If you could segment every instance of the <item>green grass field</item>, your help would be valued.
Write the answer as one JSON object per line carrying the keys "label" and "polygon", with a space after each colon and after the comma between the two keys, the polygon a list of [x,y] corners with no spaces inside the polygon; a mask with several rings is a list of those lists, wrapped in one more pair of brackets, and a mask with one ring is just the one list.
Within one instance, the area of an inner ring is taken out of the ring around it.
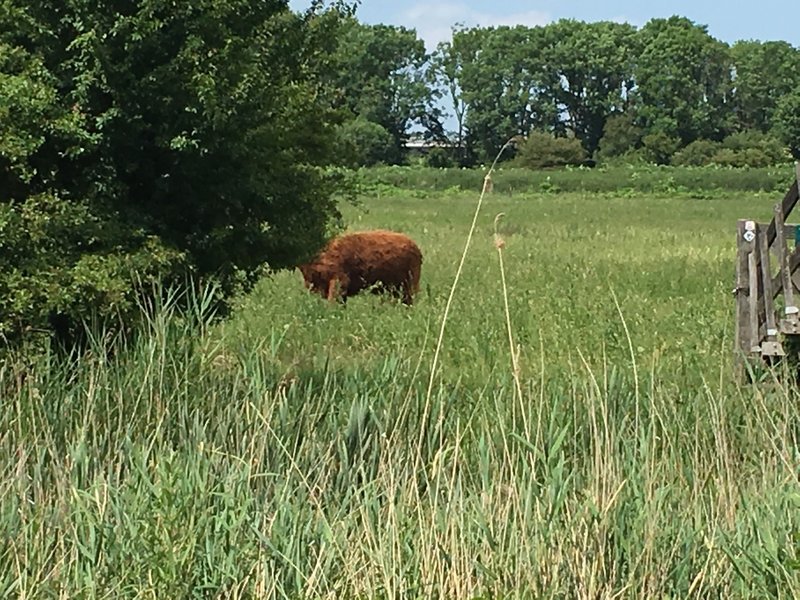
{"label": "green grass field", "polygon": [[[800,596],[799,394],[790,386],[739,387],[731,380],[735,219],[767,219],[779,197],[743,193],[712,199],[669,196],[603,197],[568,193],[487,195],[446,326],[438,371],[428,394],[432,361],[443,313],[475,207],[477,192],[430,193],[364,197],[362,206],[345,208],[350,229],[391,228],[411,234],[424,252],[421,292],[411,309],[367,294],[335,307],[306,292],[297,271],[264,279],[223,324],[206,320],[201,297],[186,315],[167,308],[151,320],[149,333],[111,362],[97,353],[68,368],[43,358],[22,385],[8,363],[0,374],[3,408],[0,418],[0,597],[251,598],[795,598]],[[521,396],[516,393],[493,222],[499,212],[511,330],[519,349]]]}

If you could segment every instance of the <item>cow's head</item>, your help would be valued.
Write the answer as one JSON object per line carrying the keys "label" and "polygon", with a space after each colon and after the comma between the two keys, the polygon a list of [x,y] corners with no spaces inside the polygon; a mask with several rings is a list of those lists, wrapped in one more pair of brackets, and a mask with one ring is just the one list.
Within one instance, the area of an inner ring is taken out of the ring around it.
{"label": "cow's head", "polygon": [[298,266],[303,278],[306,288],[313,292],[326,295],[328,287],[328,279],[322,269],[318,262],[314,261],[315,262],[305,263]]}

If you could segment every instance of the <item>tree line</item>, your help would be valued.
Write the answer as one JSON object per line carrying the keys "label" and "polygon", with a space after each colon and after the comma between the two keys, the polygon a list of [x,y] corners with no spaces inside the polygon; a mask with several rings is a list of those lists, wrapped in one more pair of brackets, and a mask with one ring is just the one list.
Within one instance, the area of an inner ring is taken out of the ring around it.
{"label": "tree line", "polygon": [[[336,57],[333,77],[351,117],[340,126],[339,137],[349,148],[349,164],[397,163],[412,123],[430,139],[449,140],[457,147],[457,161],[467,165],[491,159],[509,138],[535,136],[539,148],[550,138],[573,141],[554,146],[574,155],[610,157],[634,153],[654,162],[667,162],[684,149],[678,159],[690,164],[717,155],[720,161],[734,162],[734,154],[750,150],[749,162],[774,161],[787,148],[799,157],[800,51],[786,41],[738,41],[731,46],[709,35],[707,28],[681,16],[653,19],[640,28],[624,23],[563,20],[539,27],[514,26],[455,29],[451,38],[428,54],[413,30],[400,27],[360,24],[354,17],[341,22],[339,31],[344,41]],[[455,131],[445,132],[442,104],[447,104]]]}

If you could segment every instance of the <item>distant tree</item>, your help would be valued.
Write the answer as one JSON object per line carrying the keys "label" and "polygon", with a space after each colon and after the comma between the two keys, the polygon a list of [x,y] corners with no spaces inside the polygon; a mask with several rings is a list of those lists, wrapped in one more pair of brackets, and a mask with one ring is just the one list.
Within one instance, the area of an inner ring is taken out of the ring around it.
{"label": "distant tree", "polygon": [[639,148],[644,134],[642,129],[636,123],[636,111],[630,108],[624,112],[611,114],[606,118],[603,131],[603,135],[599,143],[600,155],[605,158],[621,156]]}
{"label": "distant tree", "polygon": [[733,104],[735,111],[737,127],[742,130],[753,129],[763,132],[769,131],[774,123],[774,114],[780,99],[800,87],[800,50],[783,41],[766,42],[754,41],[739,41],[730,48],[735,72],[733,83],[735,87]]}
{"label": "distant tree", "polygon": [[733,128],[730,104],[732,63],[728,46],[710,36],[706,27],[698,25],[683,17],[674,16],[667,19],[651,19],[638,33],[641,50],[635,69],[636,93],[641,121],[649,133],[661,132],[667,137],[678,137],[684,145],[700,138],[720,140]]}
{"label": "distant tree", "polygon": [[52,327],[68,338],[88,314],[126,319],[134,311],[136,283],[194,276],[215,277],[226,291],[253,281],[262,266],[290,267],[320,246],[338,215],[334,194],[338,181],[327,168],[334,152],[329,94],[319,76],[330,49],[319,23],[327,12],[317,8],[299,16],[288,11],[286,0],[210,0],[200,3],[165,3],[157,1],[104,3],[5,0],[0,9],[0,336],[13,340],[27,330]]}
{"label": "distant tree", "polygon": [[469,108],[466,118],[469,145],[481,160],[491,160],[506,141],[517,135],[526,135],[536,128],[554,132],[559,122],[557,104],[553,94],[558,76],[547,66],[545,48],[548,42],[542,28],[504,27],[477,30],[475,34],[481,49],[463,66],[460,84],[464,99]]}
{"label": "distant tree", "polygon": [[378,124],[391,135],[394,141],[396,161],[403,155],[405,142],[413,125],[421,126],[432,137],[443,137],[440,111],[436,105],[436,91],[428,85],[426,71],[427,57],[423,42],[413,30],[396,26],[362,24],[353,17],[342,22],[337,33],[340,43],[332,62],[328,76],[337,92],[336,106],[347,110],[345,119],[359,118]]}
{"label": "distant tree", "polygon": [[586,158],[586,153],[579,140],[575,138],[555,137],[551,133],[537,132],[532,132],[519,146],[514,162],[517,165],[534,169],[565,166],[570,165],[580,165]]}
{"label": "distant tree", "polygon": [[643,155],[645,159],[653,163],[661,165],[670,163],[672,157],[680,147],[681,141],[678,137],[669,135],[663,131],[658,130],[644,136],[643,141]]}
{"label": "distant tree", "polygon": [[357,168],[363,166],[372,166],[378,164],[393,164],[401,161],[401,155],[396,145],[396,141],[388,131],[380,125],[362,117],[346,121],[337,127],[336,134],[337,162],[350,168]]}
{"label": "distant tree", "polygon": [[474,64],[480,48],[480,30],[462,28],[454,30],[452,40],[440,43],[431,57],[431,67],[429,71],[431,84],[439,90],[442,97],[446,97],[453,107],[453,115],[456,121],[455,142],[458,156],[461,163],[465,165],[468,161],[468,156],[466,144],[466,116],[469,106],[465,99],[461,85],[465,64]]}
{"label": "distant tree", "polygon": [[636,29],[633,25],[608,22],[587,23],[573,20],[562,20],[542,28],[547,39],[546,48],[547,63],[554,70],[556,76],[551,80],[555,85],[551,92],[567,117],[565,125],[581,142],[587,153],[591,155],[597,150],[608,116],[625,108],[629,94],[633,86],[633,61],[636,54]]}
{"label": "distant tree", "polygon": [[800,90],[796,90],[781,99],[778,104],[775,115],[775,129],[780,138],[788,147],[792,155],[795,159],[800,160]]}

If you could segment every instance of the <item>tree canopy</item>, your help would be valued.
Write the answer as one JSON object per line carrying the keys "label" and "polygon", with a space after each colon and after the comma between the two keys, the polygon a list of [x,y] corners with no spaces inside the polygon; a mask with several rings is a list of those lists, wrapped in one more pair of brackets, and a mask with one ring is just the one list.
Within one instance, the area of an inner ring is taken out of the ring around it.
{"label": "tree canopy", "polygon": [[333,106],[321,74],[329,48],[322,24],[340,11],[313,9],[303,16],[289,11],[285,0],[207,0],[198,4],[151,0],[108,3],[5,0],[0,6],[0,281],[0,334],[10,339],[29,329],[49,326],[74,330],[87,314],[123,315],[134,306],[136,284],[192,275],[216,278],[226,290],[251,279],[265,263],[272,268],[289,267],[320,246],[338,214],[334,194],[337,181],[326,167],[333,161]]}

